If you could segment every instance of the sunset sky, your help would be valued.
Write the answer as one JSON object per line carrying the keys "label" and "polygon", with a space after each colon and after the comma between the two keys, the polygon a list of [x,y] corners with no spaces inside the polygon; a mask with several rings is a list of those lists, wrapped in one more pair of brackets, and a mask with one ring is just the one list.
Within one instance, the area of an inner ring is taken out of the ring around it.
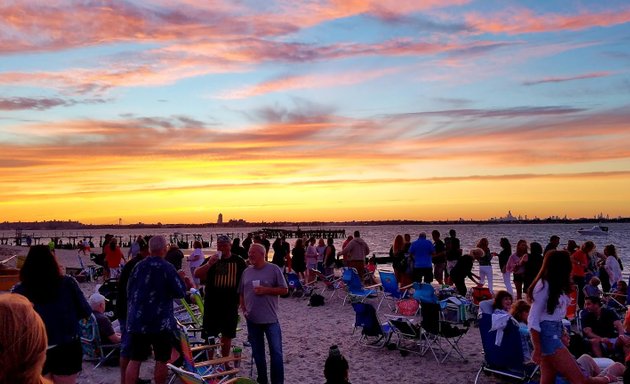
{"label": "sunset sky", "polygon": [[164,0],[121,1],[3,0],[0,11],[0,221],[68,219],[97,224],[146,222],[189,223],[215,222],[220,211],[226,220],[273,221],[488,218],[512,213],[540,217],[550,216],[589,217],[599,213],[630,217],[630,4],[626,1],[491,1],[435,0],[228,1]]}

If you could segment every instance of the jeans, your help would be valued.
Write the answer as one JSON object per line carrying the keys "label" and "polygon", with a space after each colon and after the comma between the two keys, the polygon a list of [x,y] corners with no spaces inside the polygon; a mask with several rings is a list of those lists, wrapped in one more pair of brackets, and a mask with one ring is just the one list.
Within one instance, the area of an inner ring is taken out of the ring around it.
{"label": "jeans", "polygon": [[480,278],[479,281],[482,286],[485,282],[486,277],[488,281],[488,288],[492,293],[493,291],[493,280],[492,267],[493,266],[490,265],[486,266],[480,266],[479,269],[479,274]]}
{"label": "jeans", "polygon": [[258,324],[247,321],[248,334],[248,338],[252,348],[252,353],[256,366],[258,374],[257,382],[261,384],[268,384],[267,370],[265,352],[265,345],[264,341],[265,335],[269,344],[270,358],[271,384],[284,384],[284,373],[282,343],[282,336],[279,322],[268,324]]}
{"label": "jeans", "polygon": [[509,272],[503,272],[502,274],[504,282],[506,289],[506,291],[512,295],[513,296],[514,294],[512,286],[511,281],[512,274]]}

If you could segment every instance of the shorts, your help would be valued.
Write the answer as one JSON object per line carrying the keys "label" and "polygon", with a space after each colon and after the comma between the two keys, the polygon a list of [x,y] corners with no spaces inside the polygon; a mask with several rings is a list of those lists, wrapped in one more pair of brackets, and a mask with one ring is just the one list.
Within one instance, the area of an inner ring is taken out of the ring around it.
{"label": "shorts", "polygon": [[563,330],[563,326],[561,321],[542,321],[540,324],[541,331],[540,332],[540,338],[541,350],[542,356],[546,356],[555,354],[557,350],[565,346],[561,343],[561,337]]}
{"label": "shorts", "polygon": [[513,281],[516,282],[523,282],[524,280],[524,275],[521,273],[514,273],[513,276]]}
{"label": "shorts", "polygon": [[82,365],[83,353],[81,343],[79,337],[67,343],[57,345],[47,350],[46,355],[46,360],[42,371],[42,375],[50,374],[63,376],[74,375],[82,370]]}
{"label": "shorts", "polygon": [[170,331],[165,331],[163,332],[147,334],[129,333],[130,353],[129,359],[136,361],[143,361],[147,359],[151,352],[151,346],[153,349],[154,357],[156,361],[163,362],[167,362],[171,356],[171,350],[177,343],[174,333]]}
{"label": "shorts", "polygon": [[412,278],[414,282],[422,282],[424,278],[424,283],[431,283],[433,280],[433,271],[432,267],[422,267],[418,268],[413,268],[412,274]]}
{"label": "shorts", "polygon": [[208,316],[204,319],[203,328],[204,333],[203,338],[221,335],[223,337],[232,339],[232,338],[236,337],[236,330],[238,322],[238,307],[228,308],[223,307],[223,310],[213,312],[211,316]]}

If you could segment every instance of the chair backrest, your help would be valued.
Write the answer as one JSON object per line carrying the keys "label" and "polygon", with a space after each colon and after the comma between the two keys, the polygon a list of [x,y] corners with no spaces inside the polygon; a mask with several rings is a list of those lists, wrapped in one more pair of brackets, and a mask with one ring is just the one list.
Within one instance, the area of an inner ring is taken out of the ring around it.
{"label": "chair backrest", "polygon": [[204,312],[204,307],[203,298],[199,290],[194,288],[190,290],[191,296],[193,299],[199,310],[201,317],[202,318],[203,318]]}
{"label": "chair backrest", "polygon": [[426,331],[433,334],[439,334],[440,330],[440,312],[441,308],[439,303],[433,303],[425,302],[421,304],[420,308],[422,319],[422,328]]}
{"label": "chair backrest", "polygon": [[303,287],[301,283],[297,274],[293,273],[288,273],[286,276],[287,280],[287,284],[290,289],[293,289],[298,290],[303,289]]}
{"label": "chair backrest", "polygon": [[371,304],[367,303],[352,303],[353,308],[355,312],[355,327],[362,327],[362,334],[369,336],[375,336],[382,335],[383,331],[377,316],[375,308]]}
{"label": "chair backrest", "polygon": [[389,322],[396,332],[401,335],[410,338],[420,338],[420,328],[415,326],[411,323],[409,319],[405,318],[390,318]]}
{"label": "chair backrest", "polygon": [[359,292],[363,291],[363,285],[356,269],[354,268],[346,268],[343,272],[342,277],[344,282],[347,286],[350,292]]}
{"label": "chair backrest", "polygon": [[184,369],[179,368],[171,364],[168,364],[168,368],[181,380],[183,384],[208,384],[199,374],[188,371]]}
{"label": "chair backrest", "polygon": [[568,306],[567,307],[565,316],[568,320],[572,321],[576,318],[577,310],[577,300],[578,290],[577,286],[573,285],[571,291],[569,294],[570,302]]}
{"label": "chair backrest", "polygon": [[183,360],[183,365],[186,370],[191,371],[195,371],[194,364],[194,359],[187,332],[181,327],[179,327],[178,332],[179,339],[181,351],[181,355]]}
{"label": "chair backrest", "polygon": [[88,318],[79,320],[80,332],[80,336],[83,353],[84,356],[90,359],[99,359],[102,355],[101,345],[99,327],[94,314],[91,314]]}
{"label": "chair backrest", "polygon": [[381,284],[384,292],[389,295],[396,298],[402,298],[402,293],[398,286],[398,282],[394,273],[386,271],[379,270],[379,275]]}
{"label": "chair backrest", "polygon": [[427,303],[438,304],[439,300],[432,285],[427,283],[422,283],[414,282],[413,286],[414,290],[413,297],[422,304]]}
{"label": "chair backrest", "polygon": [[481,301],[486,300],[493,298],[493,294],[492,293],[489,289],[488,287],[483,286],[481,287],[473,287],[472,290],[472,294],[473,304],[478,305]]}
{"label": "chair backrest", "polygon": [[520,333],[517,325],[510,321],[503,331],[503,336],[500,346],[495,345],[497,331],[490,331],[492,323],[492,315],[483,313],[479,321],[479,327],[486,363],[492,367],[508,371],[512,370],[517,371],[524,371],[523,357],[523,353]]}

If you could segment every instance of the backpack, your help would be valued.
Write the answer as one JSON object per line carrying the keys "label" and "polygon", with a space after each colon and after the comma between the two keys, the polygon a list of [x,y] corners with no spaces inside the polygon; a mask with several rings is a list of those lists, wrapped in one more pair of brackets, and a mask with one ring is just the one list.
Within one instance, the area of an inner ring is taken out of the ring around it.
{"label": "backpack", "polygon": [[315,293],[311,295],[309,301],[309,305],[313,307],[322,306],[324,305],[324,296]]}

